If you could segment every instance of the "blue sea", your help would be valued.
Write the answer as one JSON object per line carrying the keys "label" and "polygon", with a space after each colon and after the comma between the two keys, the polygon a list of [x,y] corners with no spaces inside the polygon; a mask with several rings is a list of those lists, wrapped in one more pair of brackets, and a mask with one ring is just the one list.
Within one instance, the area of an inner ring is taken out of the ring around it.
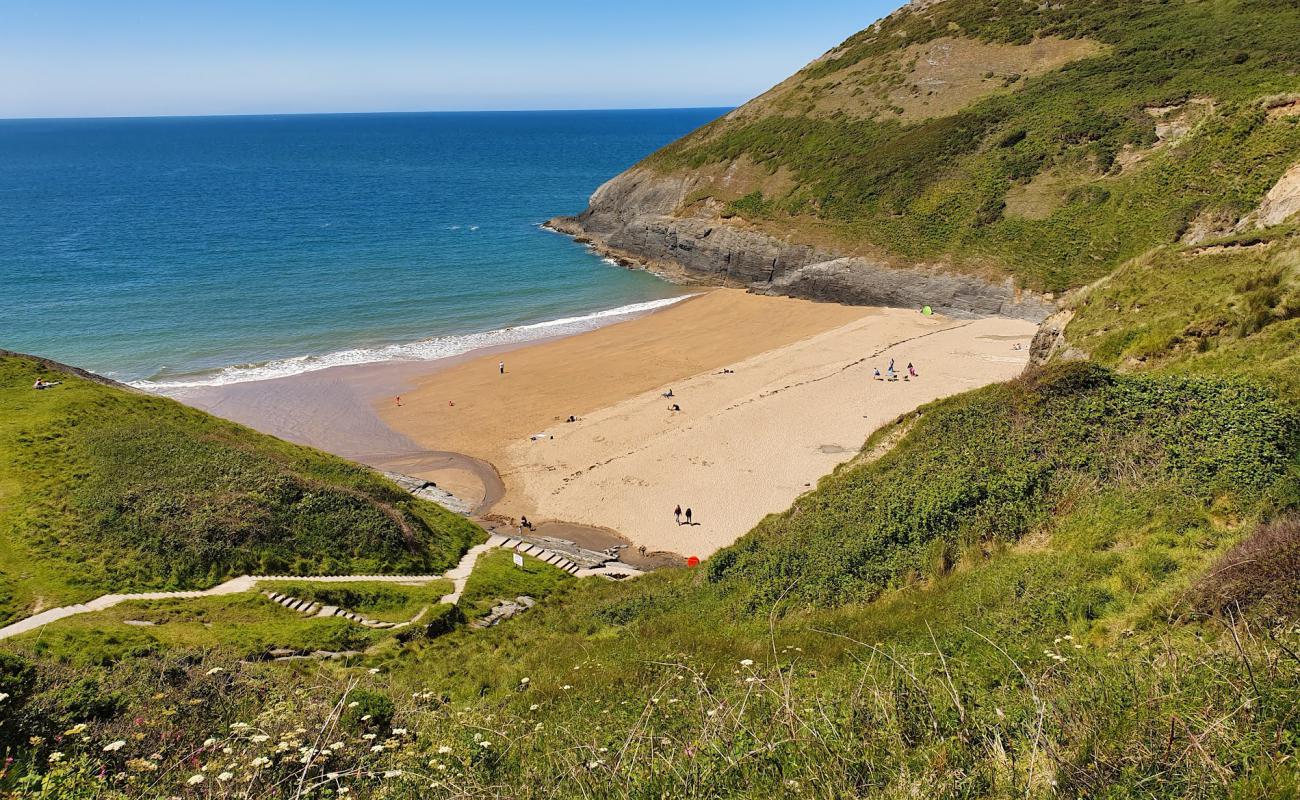
{"label": "blue sea", "polygon": [[650,274],[613,265],[538,224],[557,214],[578,212],[596,187],[657,148],[724,113],[725,109],[628,111],[302,115],[239,117],[0,121],[0,347],[43,355],[146,387],[218,384],[277,376],[338,364],[446,356],[482,346],[579,330],[681,298],[682,290]]}

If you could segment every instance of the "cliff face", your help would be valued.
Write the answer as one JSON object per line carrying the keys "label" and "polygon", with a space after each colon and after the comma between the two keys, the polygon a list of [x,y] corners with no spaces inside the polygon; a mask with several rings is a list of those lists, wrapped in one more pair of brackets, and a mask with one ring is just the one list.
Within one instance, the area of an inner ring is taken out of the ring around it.
{"label": "cliff face", "polygon": [[1156,249],[1290,223],[1300,206],[1293,167],[1300,159],[1300,56],[1294,45],[1300,5],[1262,0],[1210,0],[1189,4],[1139,2],[1026,4],[992,0],[935,1],[910,4],[843,42],[767,92],[651,156],[600,188],[580,215],[552,220],[551,227],[583,239],[607,255],[691,280],[822,300],[913,307],[925,304],[953,315],[1005,315],[1041,321],[1058,310],[1058,298],[1114,273],[1118,267]]}
{"label": "cliff face", "polygon": [[1040,321],[1056,310],[1053,301],[1042,296],[1017,290],[1011,277],[998,282],[926,267],[900,269],[863,257],[844,257],[832,251],[792,241],[784,241],[715,215],[678,215],[678,210],[699,182],[691,176],[660,175],[646,169],[633,169],[606,183],[593,194],[587,209],[577,216],[552,218],[546,225],[588,243],[603,254],[688,281],[742,287],[752,291],[851,304],[914,307],[929,305],[941,313],[959,317],[998,315]]}

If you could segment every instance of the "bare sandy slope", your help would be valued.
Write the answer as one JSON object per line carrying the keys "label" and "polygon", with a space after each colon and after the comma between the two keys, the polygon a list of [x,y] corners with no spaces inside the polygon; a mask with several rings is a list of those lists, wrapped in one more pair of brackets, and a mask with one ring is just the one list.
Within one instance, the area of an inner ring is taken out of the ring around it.
{"label": "bare sandy slope", "polygon": [[[382,419],[398,432],[431,449],[459,451],[491,461],[503,475],[507,493],[495,512],[612,528],[641,546],[703,557],[740,537],[766,514],[782,510],[838,464],[852,457],[873,429],[929,400],[1012,377],[1023,368],[1034,326],[1024,321],[993,319],[971,321],[926,317],[909,310],[852,308],[718,290],[634,321],[506,353],[506,375],[497,374],[497,354],[471,359],[415,380],[398,407],[390,401],[376,404]],[[872,381],[872,368],[885,369],[892,355],[902,374],[913,361],[921,377],[911,381]],[[677,526],[671,512],[676,504],[694,509],[697,525]],[[673,400],[660,396],[672,387]]]}

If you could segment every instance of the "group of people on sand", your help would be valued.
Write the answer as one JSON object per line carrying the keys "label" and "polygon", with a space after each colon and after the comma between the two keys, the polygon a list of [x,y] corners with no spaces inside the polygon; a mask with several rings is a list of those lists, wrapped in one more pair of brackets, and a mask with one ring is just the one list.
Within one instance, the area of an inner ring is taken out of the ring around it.
{"label": "group of people on sand", "polygon": [[[884,381],[899,381],[899,375],[895,365],[895,359],[891,358],[886,371],[883,376],[878,367],[874,369],[873,379]],[[902,381],[908,381],[913,378],[918,378],[919,375],[910,361],[906,366],[906,373],[902,377]]]}
{"label": "group of people on sand", "polygon": [[61,382],[57,381],[48,381],[38,378],[33,385],[33,389],[40,390],[54,387],[55,386],[60,385]]}
{"label": "group of people on sand", "polygon": [[674,510],[675,523],[679,526],[683,524],[682,519],[684,515],[686,525],[691,526],[699,523],[693,522],[693,512],[691,508],[687,507],[684,512],[681,506],[677,505]]}

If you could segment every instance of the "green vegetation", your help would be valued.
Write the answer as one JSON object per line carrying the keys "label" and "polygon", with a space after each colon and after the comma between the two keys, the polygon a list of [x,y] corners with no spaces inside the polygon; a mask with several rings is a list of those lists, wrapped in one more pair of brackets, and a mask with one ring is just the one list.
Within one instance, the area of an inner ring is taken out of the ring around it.
{"label": "green vegetation", "polygon": [[62,385],[40,392],[31,388],[37,377],[52,378],[50,371],[23,357],[2,357],[0,369],[0,527],[0,621],[36,606],[52,607],[112,592],[206,587],[237,574],[437,573],[456,562],[469,544],[483,535],[473,524],[430,503],[417,500],[372,472],[337,458],[286,443],[161,398],[132,393],[70,375],[56,374]]}
{"label": "green vegetation", "polygon": [[1076,302],[1077,312],[1067,331],[1070,342],[1103,363],[1134,369],[1246,376],[1273,385],[1289,397],[1300,397],[1300,293],[1300,240],[1282,230],[1252,236],[1244,243],[1202,253],[1193,248],[1165,248],[1129,263]]}
{"label": "green vegetation", "polygon": [[[994,266],[1037,288],[1074,288],[1063,353],[1017,380],[927,405],[874,435],[859,457],[697,569],[669,569],[625,583],[575,579],[531,559],[518,571],[505,550],[480,557],[458,607],[441,605],[400,635],[296,617],[255,595],[172,604],[132,604],[62,622],[6,645],[0,656],[0,745],[16,759],[0,773],[0,787],[30,796],[392,797],[1265,798],[1300,797],[1300,243],[1292,226],[1232,234],[1194,246],[1177,242],[1205,211],[1235,222],[1300,154],[1300,123],[1265,113],[1260,97],[1296,89],[1300,8],[1281,0],[1055,3],[950,0],[897,14],[811,67],[762,113],[722,120],[650,159],[657,170],[701,169],[743,156],[795,175],[795,188],[777,195],[744,187],[727,212],[776,229],[810,219],[903,258],[949,258],[964,266]],[[156,581],[202,581],[272,559],[319,570],[328,558],[428,571],[456,555],[474,533],[356,468],[159,401],[70,380],[63,393],[18,391],[35,373],[6,360],[0,437],[4,583],[15,609],[42,595],[79,595],[53,545],[90,560],[94,580],[179,558],[182,573],[155,572]],[[863,92],[901,86],[907,70],[887,60],[903,47],[953,35],[1021,45],[1046,35],[1097,41],[1096,54],[1034,77],[991,75],[998,85],[955,115],[923,119],[825,111],[836,81],[866,80]],[[287,583],[281,591],[394,617],[434,601],[443,588]],[[353,661],[273,664],[252,660],[271,647],[368,649]],[[1049,169],[1058,201],[1036,218],[1003,213],[1011,186],[1042,192]],[[484,631],[458,624],[522,593],[546,599],[534,609]],[[1183,139],[1158,144],[1155,123],[1186,122]],[[343,557],[318,543],[341,535]],[[398,519],[419,532],[412,549]]]}
{"label": "green vegetation", "polygon": [[453,585],[450,580],[436,580],[422,586],[407,586],[386,582],[315,583],[311,582],[267,582],[259,584],[258,589],[272,591],[289,596],[356,612],[371,619],[396,622],[409,620],[422,609],[438,604],[441,598],[452,591]]}
{"label": "green vegetation", "polygon": [[[1248,385],[1224,380],[1122,377],[1090,364],[1067,364],[925,408],[908,436],[876,462],[833,475],[786,513],[768,518],[744,539],[708,561],[708,579],[750,609],[765,608],[777,601],[822,606],[872,598],[888,588],[913,582],[916,575],[942,575],[971,550],[1012,543],[1051,522],[1062,506],[1086,505],[1103,490],[1122,493],[1126,507],[1158,496],[1163,513],[1188,519],[1209,506],[1228,516],[1300,500],[1300,485],[1292,462],[1300,447],[1300,419],[1289,406]],[[1094,548],[1112,545],[1090,530],[1085,541]],[[1218,536],[1208,529],[1195,534],[1211,546]]]}
{"label": "green vegetation", "polygon": [[76,666],[114,666],[130,660],[173,652],[218,652],[229,658],[263,659],[271,650],[286,649],[300,653],[360,651],[389,634],[384,631],[366,628],[341,618],[309,618],[288,610],[253,592],[226,596],[176,600],[140,601],[125,603],[105,611],[71,617],[14,640],[13,650],[43,661]]}
{"label": "green vegetation", "polygon": [[524,556],[524,568],[514,567],[512,551],[498,549],[483,554],[476,563],[460,599],[460,604],[466,611],[467,616],[473,617],[487,612],[498,600],[510,600],[522,594],[538,598],[545,596],[573,579],[566,572],[529,556]]}
{"label": "green vegetation", "polygon": [[[783,196],[745,195],[728,210],[780,233],[801,219],[818,221],[844,246],[872,245],[907,261],[946,259],[959,268],[997,268],[1036,290],[1059,291],[1088,283],[1152,247],[1174,241],[1198,212],[1213,208],[1237,217],[1247,212],[1300,154],[1300,116],[1270,120],[1263,105],[1270,96],[1296,91],[1300,59],[1292,33],[1300,27],[1300,10],[1292,3],[1246,0],[1029,4],[1006,0],[937,3],[920,12],[897,14],[837,48],[838,57],[819,61],[797,76],[795,85],[749,114],[725,117],[648,158],[646,165],[663,172],[689,171],[746,157],[767,170],[789,169],[796,180]],[[1039,36],[1085,37],[1105,45],[1103,51],[979,100],[952,115],[910,122],[848,113],[811,113],[826,97],[840,98],[853,82],[875,80],[897,66],[891,59],[905,47],[955,35],[979,41],[1024,44]],[[1040,220],[1003,214],[1008,191],[1052,170],[1075,176],[1060,189],[1060,205]],[[1159,108],[1175,123],[1186,114],[1184,140],[1156,147]]]}

